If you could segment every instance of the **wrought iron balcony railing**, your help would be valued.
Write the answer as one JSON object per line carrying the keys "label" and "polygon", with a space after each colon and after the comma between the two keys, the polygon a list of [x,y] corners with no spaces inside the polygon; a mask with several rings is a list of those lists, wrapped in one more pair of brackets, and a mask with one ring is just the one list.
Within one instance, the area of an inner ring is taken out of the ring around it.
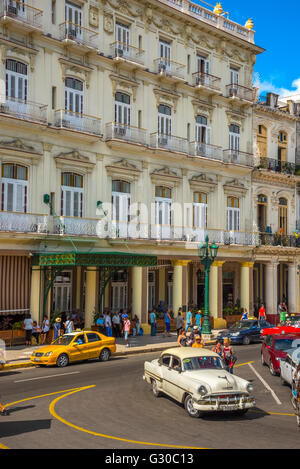
{"label": "wrought iron balcony railing", "polygon": [[69,21],[65,21],[59,25],[59,39],[64,41],[65,40],[73,41],[80,44],[95,48],[97,48],[98,32]]}
{"label": "wrought iron balcony railing", "polygon": [[250,102],[254,102],[254,90],[237,84],[231,84],[226,86],[227,96],[228,97],[232,98],[236,98]]}
{"label": "wrought iron balcony railing", "polygon": [[254,159],[252,154],[246,153],[239,150],[228,149],[223,151],[223,162],[226,163],[237,164],[252,167],[254,166]]}
{"label": "wrought iron balcony railing", "polygon": [[197,157],[203,157],[215,160],[223,161],[223,152],[222,148],[217,146],[198,142],[191,142],[189,145],[189,152],[190,156]]}
{"label": "wrought iron balcony railing", "polygon": [[212,89],[216,91],[220,91],[221,89],[221,79],[215,76],[205,73],[199,71],[193,74],[193,79],[194,85],[202,88],[203,87]]}
{"label": "wrought iron balcony railing", "polygon": [[185,66],[184,65],[166,58],[161,57],[154,60],[155,66],[155,72],[163,76],[167,76],[174,77],[181,79],[184,79]]}
{"label": "wrought iron balcony railing", "polygon": [[55,126],[61,128],[70,129],[93,134],[101,136],[101,118],[91,116],[84,114],[74,112],[61,109],[55,111]]}
{"label": "wrought iron balcony railing", "polygon": [[146,146],[147,144],[147,130],[136,127],[118,123],[113,122],[106,124],[106,140],[120,140],[132,143],[134,143]]}
{"label": "wrought iron balcony railing", "polygon": [[31,121],[36,122],[47,123],[47,105],[44,105],[29,101],[15,98],[12,97],[0,96],[0,114],[5,114],[13,116],[17,118]]}
{"label": "wrought iron balcony railing", "polygon": [[259,169],[263,169],[289,175],[294,175],[299,168],[296,164],[284,161],[280,161],[277,159],[268,158],[260,157],[256,167]]}
{"label": "wrought iron balcony railing", "polygon": [[116,41],[111,44],[111,52],[114,58],[121,59],[136,63],[142,65],[144,65],[144,57],[145,51],[136,47],[120,41]]}
{"label": "wrought iron balcony railing", "polygon": [[166,150],[173,152],[188,153],[188,141],[187,139],[171,135],[161,134],[157,132],[150,135],[150,147],[159,149],[158,148]]}
{"label": "wrought iron balcony railing", "polygon": [[43,15],[43,11],[28,4],[21,0],[0,0],[0,19],[6,19],[6,18],[18,21],[38,29],[42,28]]}
{"label": "wrought iron balcony railing", "polygon": [[259,235],[260,245],[267,246],[281,247],[285,247],[300,248],[300,236],[292,235],[277,234],[265,233],[260,233]]}
{"label": "wrought iron balcony railing", "polygon": [[30,233],[47,234],[49,231],[49,225],[48,221],[49,217],[46,215],[25,213],[0,211],[0,232],[11,232]]}

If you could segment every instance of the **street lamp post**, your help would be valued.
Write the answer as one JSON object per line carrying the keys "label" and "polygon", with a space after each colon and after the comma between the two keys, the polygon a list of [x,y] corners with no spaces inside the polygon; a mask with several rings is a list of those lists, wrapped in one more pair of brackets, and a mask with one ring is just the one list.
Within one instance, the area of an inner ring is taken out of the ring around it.
{"label": "street lamp post", "polygon": [[204,320],[202,326],[202,334],[211,335],[211,329],[209,315],[209,276],[210,268],[214,261],[217,256],[218,246],[214,243],[209,246],[209,238],[207,235],[205,239],[206,243],[201,246],[198,246],[199,257],[201,262],[204,267],[205,271],[205,305]]}

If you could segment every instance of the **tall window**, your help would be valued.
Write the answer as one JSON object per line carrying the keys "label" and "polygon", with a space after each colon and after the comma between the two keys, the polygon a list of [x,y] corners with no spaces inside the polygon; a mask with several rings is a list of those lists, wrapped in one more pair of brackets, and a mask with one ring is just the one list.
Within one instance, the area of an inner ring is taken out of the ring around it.
{"label": "tall window", "polygon": [[238,85],[239,83],[239,70],[234,68],[230,68],[230,84],[233,85]]}
{"label": "tall window", "polygon": [[158,133],[163,136],[170,136],[172,132],[172,108],[163,104],[160,104],[158,108]]}
{"label": "tall window", "polygon": [[159,186],[157,186],[155,190],[155,205],[156,225],[158,225],[159,232],[158,235],[163,238],[169,238],[171,234],[172,214],[172,192],[170,188]]}
{"label": "tall window", "polygon": [[27,101],[28,91],[28,68],[26,64],[10,59],[6,59],[6,98],[14,100],[16,99],[25,102]]}
{"label": "tall window", "polygon": [[131,190],[130,183],[120,180],[116,180],[112,182],[112,219],[115,225],[116,229],[117,237],[127,237],[128,231],[128,224],[130,220],[130,216]]}
{"label": "tall window", "polygon": [[210,71],[210,63],[208,59],[207,58],[200,55],[197,55],[197,73],[198,71],[197,80],[197,84],[208,85],[209,85],[209,77],[206,75],[209,75]]}
{"label": "tall window", "polygon": [[195,130],[196,140],[198,143],[209,144],[211,143],[211,129],[208,125],[208,121],[206,117],[198,115],[196,118],[196,128]]}
{"label": "tall window", "polygon": [[261,194],[258,197],[257,203],[258,211],[258,227],[260,232],[262,233],[266,233],[267,223],[267,211],[268,199],[265,195]]}
{"label": "tall window", "polygon": [[115,122],[121,124],[126,125],[130,125],[131,117],[131,100],[129,95],[119,92],[117,92],[115,96]]}
{"label": "tall window", "polygon": [[117,22],[116,25],[116,31],[117,51],[117,55],[121,56],[122,55],[129,55],[130,33],[129,27],[121,23]]}
{"label": "tall window", "polygon": [[240,202],[238,198],[232,197],[228,197],[227,200],[227,230],[230,231],[239,231],[240,229]]}
{"label": "tall window", "polygon": [[10,15],[14,15],[19,16],[26,18],[26,3],[28,3],[24,0],[7,0],[7,10]]}
{"label": "tall window", "polygon": [[237,153],[240,149],[240,128],[238,125],[232,124],[231,124],[229,128],[229,149],[232,150],[237,151]]}
{"label": "tall window", "polygon": [[1,207],[1,211],[6,211],[26,213],[28,208],[28,169],[23,166],[15,164],[2,164],[2,184]]}
{"label": "tall window", "polygon": [[193,214],[193,222],[194,226],[197,230],[197,228],[203,229],[207,228],[207,213],[208,209],[207,198],[207,194],[199,192],[195,192],[193,198],[193,205],[194,209]]}
{"label": "tall window", "polygon": [[287,150],[287,136],[286,132],[280,131],[278,135],[278,162],[280,170],[281,168],[281,163],[282,163],[286,162]]}
{"label": "tall window", "polygon": [[170,59],[171,61],[171,44],[163,40],[159,40],[159,55],[160,59],[159,64],[159,71],[170,70],[171,66]]}
{"label": "tall window", "polygon": [[65,2],[65,12],[66,30],[67,36],[71,39],[82,39],[82,12],[81,7],[69,2]]}
{"label": "tall window", "polygon": [[267,131],[266,127],[262,125],[258,125],[257,140],[257,156],[259,156],[261,158],[267,158],[268,153],[267,152]]}
{"label": "tall window", "polygon": [[283,198],[280,198],[279,201],[279,229],[282,235],[287,235],[288,231],[288,203],[287,199]]}
{"label": "tall window", "polygon": [[83,176],[73,173],[62,173],[61,180],[61,216],[82,217],[83,215],[83,199],[84,195],[83,182]]}
{"label": "tall window", "polygon": [[80,118],[83,113],[84,89],[83,82],[75,78],[67,77],[65,81],[65,110],[69,112],[69,117]]}

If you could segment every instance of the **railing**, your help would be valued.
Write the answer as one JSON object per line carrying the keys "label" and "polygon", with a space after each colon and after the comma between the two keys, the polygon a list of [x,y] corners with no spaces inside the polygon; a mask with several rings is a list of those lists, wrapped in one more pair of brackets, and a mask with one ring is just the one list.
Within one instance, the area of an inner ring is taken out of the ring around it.
{"label": "railing", "polygon": [[276,159],[267,158],[263,157],[259,157],[259,161],[257,164],[258,169],[265,169],[267,170],[290,175],[294,175],[299,168],[296,164],[284,161],[280,161]]}
{"label": "railing", "polygon": [[260,241],[260,245],[267,246],[286,247],[299,248],[300,246],[300,238],[299,236],[291,235],[273,234],[269,233],[260,233],[259,236]]}
{"label": "railing", "polygon": [[176,77],[182,79],[184,79],[184,73],[185,67],[184,65],[166,58],[161,57],[154,60],[155,64],[155,72],[161,75]]}
{"label": "railing", "polygon": [[146,146],[147,142],[147,130],[136,127],[118,123],[113,122],[106,124],[106,140],[110,140],[114,139],[129,142],[135,143]]}
{"label": "railing", "polygon": [[29,101],[15,98],[12,97],[0,96],[0,113],[14,116],[14,117],[32,121],[42,122],[43,123],[47,122],[47,105],[44,105]]}
{"label": "railing", "polygon": [[162,134],[156,132],[150,135],[150,147],[154,148],[158,148],[170,151],[178,152],[183,153],[188,153],[188,141],[187,139],[175,136]]}
{"label": "railing", "polygon": [[223,162],[226,163],[237,164],[252,167],[254,166],[254,159],[252,154],[246,153],[239,150],[228,149],[223,151]]}
{"label": "railing", "polygon": [[0,232],[11,232],[32,233],[36,233],[43,234],[48,233],[49,228],[48,223],[48,216],[46,215],[14,212],[8,212],[0,211]]}
{"label": "railing", "polygon": [[37,28],[41,28],[42,26],[43,14],[43,10],[36,8],[25,3],[21,1],[15,0],[14,1],[8,0],[0,0],[0,18],[9,17],[28,24]]}
{"label": "railing", "polygon": [[215,160],[223,161],[223,152],[222,148],[217,146],[198,142],[191,142],[189,145],[189,152],[190,156],[197,157],[203,157]]}
{"label": "railing", "polygon": [[111,44],[111,52],[114,58],[123,59],[142,65],[144,64],[144,57],[145,51],[123,42],[117,41],[115,41],[115,42]]}
{"label": "railing", "polygon": [[203,87],[210,88],[214,90],[219,91],[221,90],[221,79],[218,77],[205,73],[198,71],[200,72],[193,73],[193,75],[194,85],[198,87]]}
{"label": "railing", "polygon": [[90,47],[97,48],[97,44],[98,32],[84,27],[75,23],[69,21],[65,21],[59,25],[59,40],[70,40]]}
{"label": "railing", "polygon": [[255,101],[254,100],[254,90],[237,84],[231,84],[226,86],[227,93],[227,97],[236,98],[237,98],[251,102]]}
{"label": "railing", "polygon": [[59,217],[59,219],[55,218],[53,221],[53,230],[54,234],[67,235],[76,235],[91,236],[95,237],[98,236],[97,228],[100,221],[99,219],[93,219],[73,217]]}
{"label": "railing", "polygon": [[101,136],[101,118],[91,116],[84,114],[74,112],[61,109],[55,111],[55,126],[68,129],[73,129],[79,131],[93,134]]}

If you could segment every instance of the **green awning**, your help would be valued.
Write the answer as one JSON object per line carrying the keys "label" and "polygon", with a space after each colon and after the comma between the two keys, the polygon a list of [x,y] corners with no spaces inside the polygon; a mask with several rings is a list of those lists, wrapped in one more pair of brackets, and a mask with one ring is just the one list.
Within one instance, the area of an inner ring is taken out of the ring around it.
{"label": "green awning", "polygon": [[43,253],[35,254],[34,264],[42,267],[61,266],[71,267],[72,266],[83,266],[106,267],[114,267],[127,268],[136,266],[145,267],[152,267],[157,265],[157,256],[132,253],[110,252],[98,252],[94,253],[76,252],[70,253]]}

